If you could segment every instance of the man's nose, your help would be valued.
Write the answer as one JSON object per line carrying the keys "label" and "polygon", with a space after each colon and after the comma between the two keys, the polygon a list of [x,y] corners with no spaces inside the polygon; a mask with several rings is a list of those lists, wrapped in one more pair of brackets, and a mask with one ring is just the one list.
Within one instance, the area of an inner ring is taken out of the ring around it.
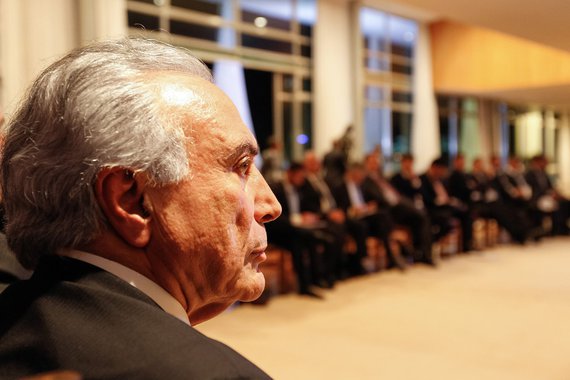
{"label": "man's nose", "polygon": [[259,171],[255,168],[257,179],[255,187],[256,194],[255,195],[255,206],[254,217],[258,223],[267,223],[273,221],[281,215],[282,209],[280,204],[277,200],[271,189]]}

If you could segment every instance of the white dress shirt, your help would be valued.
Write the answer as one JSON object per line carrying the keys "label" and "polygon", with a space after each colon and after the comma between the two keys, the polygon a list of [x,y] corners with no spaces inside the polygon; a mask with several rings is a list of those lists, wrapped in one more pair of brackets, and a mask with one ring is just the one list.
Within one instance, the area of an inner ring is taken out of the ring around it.
{"label": "white dress shirt", "polygon": [[362,192],[358,185],[351,181],[347,181],[346,184],[347,189],[349,197],[351,204],[352,207],[362,208],[366,205],[364,199]]}
{"label": "white dress shirt", "polygon": [[62,256],[65,256],[85,262],[100,268],[116,276],[125,281],[145,294],[149,297],[167,313],[187,324],[190,325],[190,321],[186,312],[180,303],[170,294],[160,286],[151,280],[139,273],[121,264],[93,254],[77,250],[63,250],[58,253]]}

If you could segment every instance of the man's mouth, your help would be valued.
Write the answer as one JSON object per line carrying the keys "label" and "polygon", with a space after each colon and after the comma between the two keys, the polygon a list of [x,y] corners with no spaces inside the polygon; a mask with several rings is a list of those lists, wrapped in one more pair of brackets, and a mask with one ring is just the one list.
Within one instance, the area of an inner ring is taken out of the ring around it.
{"label": "man's mouth", "polygon": [[266,253],[265,251],[267,247],[266,246],[253,250],[251,254],[251,259],[252,265],[257,272],[260,272],[259,265],[267,259]]}

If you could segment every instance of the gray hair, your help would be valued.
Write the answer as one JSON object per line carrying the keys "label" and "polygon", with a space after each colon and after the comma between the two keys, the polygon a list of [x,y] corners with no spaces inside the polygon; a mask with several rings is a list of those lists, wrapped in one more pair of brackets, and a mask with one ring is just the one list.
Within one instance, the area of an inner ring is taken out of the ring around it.
{"label": "gray hair", "polygon": [[54,254],[59,248],[74,248],[91,241],[101,229],[104,218],[94,196],[93,185],[98,174],[104,167],[124,167],[135,172],[145,172],[156,185],[179,182],[189,174],[189,159],[186,149],[186,139],[179,121],[168,116],[158,100],[152,81],[143,78],[145,73],[171,71],[199,77],[212,82],[211,74],[205,65],[185,50],[162,43],[144,39],[123,39],[95,44],[75,50],[46,69],[33,84],[16,114],[8,126],[0,164],[1,185],[6,211],[6,233],[9,245],[25,268],[33,268],[43,255]]}

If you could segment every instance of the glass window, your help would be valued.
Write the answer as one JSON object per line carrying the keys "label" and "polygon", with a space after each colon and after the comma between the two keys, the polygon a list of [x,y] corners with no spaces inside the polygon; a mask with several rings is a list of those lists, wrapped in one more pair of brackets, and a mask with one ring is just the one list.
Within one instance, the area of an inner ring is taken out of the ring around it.
{"label": "glass window", "polygon": [[217,28],[211,27],[172,20],[170,22],[170,32],[174,34],[216,42],[218,41],[218,33],[221,31]]}
{"label": "glass window", "polygon": [[[250,104],[265,104],[266,112],[260,107],[250,107],[255,130],[262,139],[266,139],[264,134],[274,134],[287,159],[297,158],[303,147],[312,146],[312,105],[310,101],[312,88],[310,69],[312,56],[311,38],[316,16],[316,0],[137,0],[127,1],[128,23],[130,27],[143,27],[149,30],[161,30],[155,37],[169,42],[173,36],[191,37],[176,39],[200,58],[212,62],[219,60],[239,60],[246,69],[267,73],[257,75],[258,79],[262,78],[265,95],[251,88],[250,83],[246,83],[248,95],[263,97],[263,101],[250,98]],[[250,73],[249,77],[256,76]]]}
{"label": "glass window", "polygon": [[243,33],[241,39],[242,37],[242,46],[246,47],[272,51],[280,53],[292,54],[292,43],[290,42],[283,41],[260,37],[249,34]]}
{"label": "glass window", "polygon": [[440,114],[439,118],[440,140],[441,153],[442,157],[449,159],[450,155],[449,140],[449,131],[450,133],[449,124],[449,118],[446,116],[441,116]]}
{"label": "glass window", "polygon": [[392,154],[397,153],[401,154],[410,152],[411,144],[412,115],[411,113],[394,111],[392,114],[392,135],[393,145]]}
{"label": "glass window", "polygon": [[381,146],[383,154],[387,156],[391,155],[392,145],[392,138],[390,129],[391,117],[391,112],[389,108],[381,108],[367,107],[364,111],[364,124],[365,128],[364,133],[364,152],[370,152],[378,146]]}
{"label": "glass window", "polygon": [[284,157],[286,162],[289,163],[293,160],[293,141],[294,137],[293,122],[293,108],[292,103],[287,101],[283,103],[283,113],[282,117],[283,127],[283,139]]}
{"label": "glass window", "polygon": [[287,93],[292,93],[293,91],[294,86],[293,75],[289,74],[284,74],[282,77],[282,90]]}
{"label": "glass window", "polygon": [[243,21],[254,25],[259,28],[265,28],[265,27],[289,31],[292,29],[293,6],[291,0],[279,1],[273,1],[245,0],[240,1],[242,11],[241,13]]}
{"label": "glass window", "polygon": [[136,28],[142,28],[146,30],[158,30],[160,25],[159,18],[155,16],[139,13],[131,11],[128,11],[128,26]]}
{"label": "glass window", "polygon": [[412,73],[412,68],[410,65],[406,65],[394,63],[392,63],[391,66],[391,71],[395,73],[411,75]]}
{"label": "glass window", "polygon": [[394,91],[392,94],[392,102],[408,103],[412,103],[412,93],[408,92]]}
{"label": "glass window", "polygon": [[222,10],[222,4],[219,2],[224,0],[213,0],[209,1],[197,0],[171,0],[171,5],[175,7],[185,8],[186,9],[204,13],[215,15],[220,15]]}
{"label": "glass window", "polygon": [[134,0],[132,1],[138,2],[150,4],[155,4],[156,6],[156,1],[158,0]]}
{"label": "glass window", "polygon": [[308,92],[308,93],[312,92],[312,78],[310,77],[306,77],[308,78],[303,78],[302,84],[303,90],[304,92]]}
{"label": "glass window", "polygon": [[312,149],[313,145],[312,132],[312,102],[302,102],[302,134],[297,137],[297,143],[303,145],[304,151]]}
{"label": "glass window", "polygon": [[412,120],[411,110],[413,99],[411,88],[413,70],[412,59],[417,31],[417,25],[415,21],[403,18],[371,8],[361,7],[359,15],[360,29],[364,54],[361,61],[364,72],[364,116],[363,120],[364,144],[365,154],[380,144],[386,163],[393,154],[406,153],[410,151]]}
{"label": "glass window", "polygon": [[291,30],[291,19],[284,19],[269,15],[265,13],[258,11],[251,12],[246,10],[242,10],[241,16],[243,21],[247,23],[251,24],[261,29],[266,27],[284,30],[287,31]]}

